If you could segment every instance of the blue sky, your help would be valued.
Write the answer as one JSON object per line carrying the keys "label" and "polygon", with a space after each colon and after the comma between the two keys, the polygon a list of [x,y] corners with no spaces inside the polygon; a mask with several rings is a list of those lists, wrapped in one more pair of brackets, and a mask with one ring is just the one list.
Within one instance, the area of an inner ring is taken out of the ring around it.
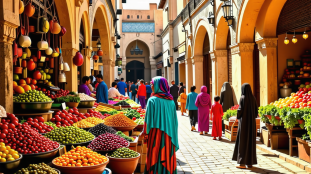
{"label": "blue sky", "polygon": [[149,9],[149,3],[157,3],[157,4],[161,1],[159,0],[128,0],[126,1],[128,2],[123,4],[123,9]]}

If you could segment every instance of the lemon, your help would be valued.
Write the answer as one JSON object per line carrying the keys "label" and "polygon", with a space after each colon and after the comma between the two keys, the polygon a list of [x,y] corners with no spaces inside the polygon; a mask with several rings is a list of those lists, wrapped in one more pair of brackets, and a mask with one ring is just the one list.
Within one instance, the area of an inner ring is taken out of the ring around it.
{"label": "lemon", "polygon": [[0,157],[1,157],[3,153],[1,151],[0,153]]}
{"label": "lemon", "polygon": [[10,149],[9,151],[9,155],[10,153],[12,155],[17,153],[18,152],[13,149]]}
{"label": "lemon", "polygon": [[15,159],[18,159],[19,157],[19,155],[18,154],[14,154],[11,156]]}
{"label": "lemon", "polygon": [[11,158],[13,156],[11,154],[7,154],[6,158]]}
{"label": "lemon", "polygon": [[16,160],[12,157],[11,157],[6,160],[8,161],[12,161]]}
{"label": "lemon", "polygon": [[2,158],[6,158],[7,155],[4,153],[2,154]]}
{"label": "lemon", "polygon": [[10,150],[12,148],[10,146],[6,146],[6,150]]}
{"label": "lemon", "polygon": [[1,145],[0,150],[1,152],[2,150],[2,152],[6,150],[6,147]]}
{"label": "lemon", "polygon": [[5,150],[3,151],[5,154],[9,154],[9,150]]}
{"label": "lemon", "polygon": [[5,143],[1,142],[0,145],[1,146],[5,146]]}
{"label": "lemon", "polygon": [[1,158],[0,161],[1,162],[6,162],[6,159],[5,158]]}

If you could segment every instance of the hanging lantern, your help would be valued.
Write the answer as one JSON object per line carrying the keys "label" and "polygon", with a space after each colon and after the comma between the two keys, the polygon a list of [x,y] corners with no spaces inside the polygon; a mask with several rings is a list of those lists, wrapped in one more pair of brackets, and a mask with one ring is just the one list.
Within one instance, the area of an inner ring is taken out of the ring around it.
{"label": "hanging lantern", "polygon": [[303,38],[306,39],[308,38],[308,33],[307,35],[306,30],[303,34]]}
{"label": "hanging lantern", "polygon": [[97,52],[98,57],[99,56],[103,56],[103,52],[100,48]]}
{"label": "hanging lantern", "polygon": [[215,18],[214,19],[214,14],[211,12],[210,11],[208,19],[209,23],[210,24],[214,26]]}
{"label": "hanging lantern", "polygon": [[83,61],[83,57],[81,53],[79,52],[77,52],[73,59],[73,63],[77,66],[81,66],[82,65],[84,60]]}
{"label": "hanging lantern", "polygon": [[98,55],[94,55],[93,58],[93,60],[98,60],[99,58],[99,56]]}
{"label": "hanging lantern", "polygon": [[292,39],[292,41],[294,44],[298,42],[298,40],[295,35],[295,31],[294,30],[294,35]]}
{"label": "hanging lantern", "polygon": [[289,40],[287,37],[287,33],[286,31],[286,36],[284,42],[284,44],[287,44],[285,45],[289,44],[290,41]]}

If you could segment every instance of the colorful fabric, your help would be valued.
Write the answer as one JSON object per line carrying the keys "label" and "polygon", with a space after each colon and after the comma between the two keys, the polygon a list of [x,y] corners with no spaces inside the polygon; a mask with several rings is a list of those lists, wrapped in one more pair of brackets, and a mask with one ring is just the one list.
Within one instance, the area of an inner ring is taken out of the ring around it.
{"label": "colorful fabric", "polygon": [[145,100],[146,96],[138,96],[139,101],[142,109],[145,109],[145,104],[146,106]]}
{"label": "colorful fabric", "polygon": [[152,83],[154,87],[154,94],[155,92],[154,96],[165,99],[169,100],[173,100],[173,96],[170,93],[170,88],[166,79],[162,77],[158,76],[152,79]]}
{"label": "colorful fabric", "polygon": [[146,88],[147,87],[143,84],[139,86],[138,89],[137,95],[140,96],[147,96]]}
{"label": "colorful fabric", "polygon": [[80,93],[84,93],[90,96],[91,95],[91,91],[90,90],[86,84],[81,84],[78,89],[79,94]]}
{"label": "colorful fabric", "polygon": [[200,100],[201,107],[202,106],[208,106],[210,103],[210,96],[211,95],[207,94],[207,88],[206,86],[202,86],[201,88],[201,92],[198,96],[198,98],[197,96],[198,100]]}
{"label": "colorful fabric", "polygon": [[118,91],[119,89],[120,94],[125,95],[125,89],[127,89],[127,86],[125,82],[122,81],[117,84]]}
{"label": "colorful fabric", "polygon": [[212,136],[215,137],[221,137],[222,135],[222,120],[223,112],[222,105],[217,102],[216,102],[212,105],[211,112],[213,121],[212,128]]}
{"label": "colorful fabric", "polygon": [[195,104],[196,99],[198,95],[197,93],[193,92],[189,93],[187,96],[186,109],[191,110],[196,110],[198,109],[196,105]]}
{"label": "colorful fabric", "polygon": [[148,142],[148,149],[147,156],[146,165],[144,173],[147,174],[177,174],[177,164],[176,153],[176,148],[174,144],[172,144],[171,137],[169,136],[164,132],[156,128],[152,128],[149,133]]}

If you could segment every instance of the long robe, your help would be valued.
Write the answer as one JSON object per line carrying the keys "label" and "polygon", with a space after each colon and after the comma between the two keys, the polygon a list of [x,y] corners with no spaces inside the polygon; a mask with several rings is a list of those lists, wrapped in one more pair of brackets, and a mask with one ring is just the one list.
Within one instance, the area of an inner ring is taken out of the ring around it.
{"label": "long robe", "polygon": [[[224,112],[225,112],[233,106],[234,106],[233,91],[231,85],[227,82],[225,82],[222,87],[221,92],[221,96],[220,96],[221,98],[219,103],[221,104]],[[222,131],[224,132],[225,130],[224,121],[222,121]]]}
{"label": "long robe", "polygon": [[[197,98],[195,104],[198,108],[198,130],[199,132],[206,131],[204,132],[209,132],[209,115],[210,111],[209,111],[211,107],[210,95],[205,92],[207,91],[207,88],[205,86],[206,90],[204,88],[204,92],[200,93]],[[205,98],[205,102],[203,104],[202,99],[202,93],[206,93],[205,95],[204,100]],[[202,88],[203,88],[202,86],[201,90],[202,92]]]}
{"label": "long robe", "polygon": [[234,152],[232,160],[237,161],[238,164],[251,165],[257,164],[256,149],[256,118],[258,114],[258,109],[255,97],[253,96],[250,85],[248,84],[243,84],[242,87],[242,96],[241,96],[239,109],[237,111],[237,118],[239,122],[238,131],[236,140],[235,145]]}
{"label": "long robe", "polygon": [[221,104],[220,104],[217,102],[215,102],[212,106],[211,111],[213,119],[212,130],[212,136],[215,137],[221,137],[222,135],[222,122],[223,110]]}

